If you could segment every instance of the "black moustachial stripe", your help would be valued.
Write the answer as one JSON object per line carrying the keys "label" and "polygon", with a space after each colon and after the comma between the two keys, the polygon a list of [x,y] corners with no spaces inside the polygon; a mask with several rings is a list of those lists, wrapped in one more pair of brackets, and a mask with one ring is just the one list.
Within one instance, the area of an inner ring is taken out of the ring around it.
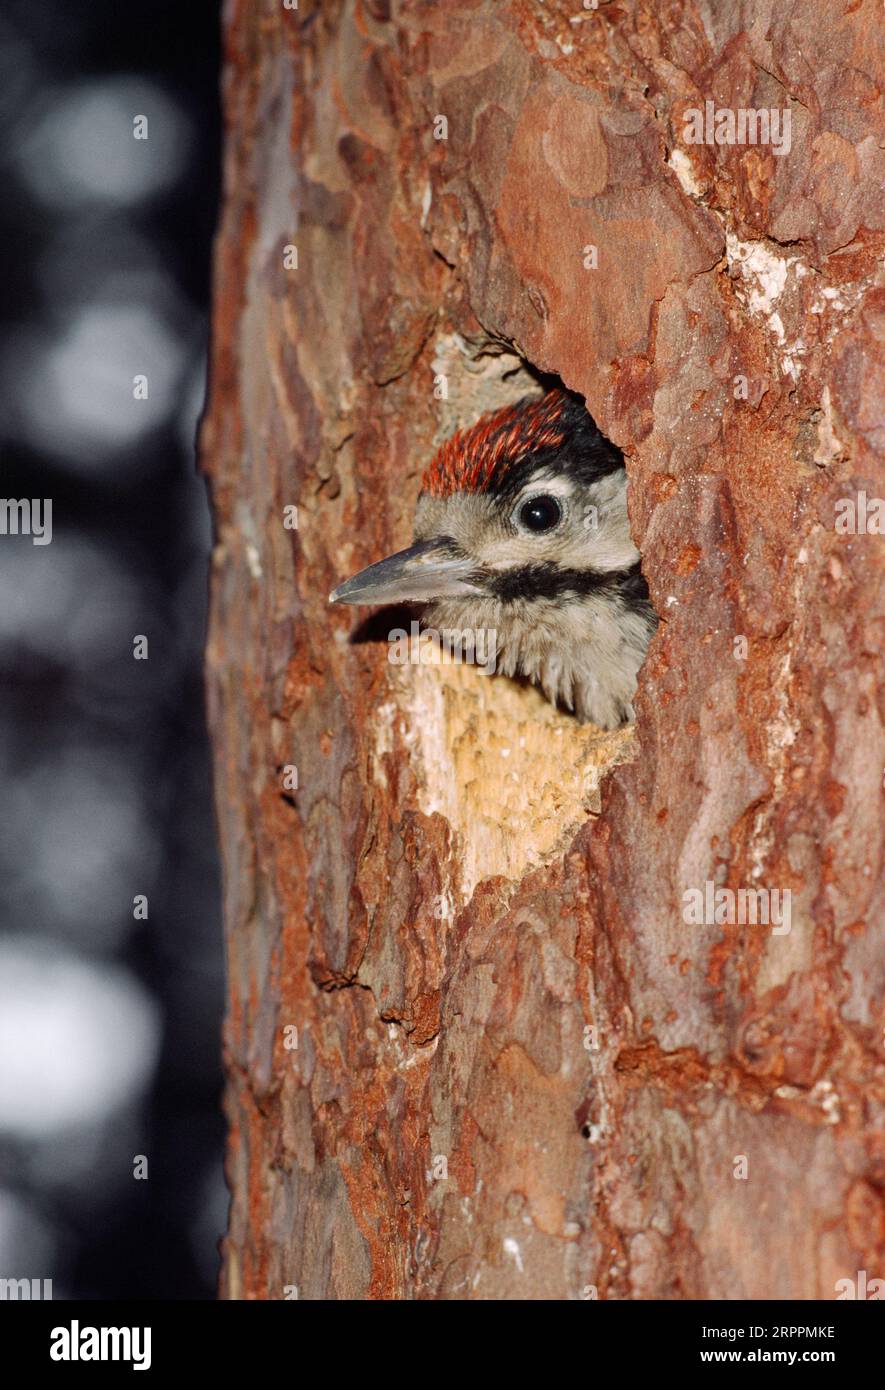
{"label": "black moustachial stripe", "polygon": [[633,603],[648,599],[648,590],[638,562],[628,569],[604,572],[563,568],[551,562],[525,565],[505,572],[489,572],[482,575],[483,587],[494,597],[504,603],[537,599],[552,599],[566,595],[582,595],[604,592],[614,597],[621,596]]}

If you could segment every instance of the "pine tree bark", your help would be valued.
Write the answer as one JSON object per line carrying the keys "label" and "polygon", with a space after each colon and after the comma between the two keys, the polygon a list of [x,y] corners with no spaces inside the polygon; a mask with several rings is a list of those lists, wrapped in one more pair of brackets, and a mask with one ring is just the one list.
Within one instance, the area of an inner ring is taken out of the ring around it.
{"label": "pine tree bark", "polygon": [[[227,1298],[836,1298],[842,1279],[885,1277],[885,976],[879,807],[882,789],[881,616],[881,361],[874,352],[885,309],[875,270],[883,239],[882,135],[875,72],[877,4],[752,0],[732,4],[489,0],[354,0],[333,4],[238,3],[227,11],[225,197],[217,251],[211,398],[201,444],[217,522],[208,664],[230,983],[226,1041],[232,1206],[222,1288]],[[581,729],[529,691],[465,667],[394,666],[388,659],[387,622],[327,607],[328,590],[352,571],[407,543],[422,467],[444,436],[525,390],[532,369],[559,375],[628,457],[631,521],[661,624],[642,675],[635,732]],[[694,921],[692,903],[718,890],[790,894],[789,928]],[[693,111],[715,123],[721,111],[780,113],[780,143],[697,142]]]}

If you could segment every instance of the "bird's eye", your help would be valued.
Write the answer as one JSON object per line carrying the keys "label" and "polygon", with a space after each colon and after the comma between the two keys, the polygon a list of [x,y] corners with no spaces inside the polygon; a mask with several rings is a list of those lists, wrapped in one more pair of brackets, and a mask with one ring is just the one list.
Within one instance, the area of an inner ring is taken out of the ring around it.
{"label": "bird's eye", "polygon": [[538,533],[553,529],[561,519],[562,509],[557,499],[548,495],[534,496],[522,504],[518,511],[518,519],[520,524],[530,531]]}

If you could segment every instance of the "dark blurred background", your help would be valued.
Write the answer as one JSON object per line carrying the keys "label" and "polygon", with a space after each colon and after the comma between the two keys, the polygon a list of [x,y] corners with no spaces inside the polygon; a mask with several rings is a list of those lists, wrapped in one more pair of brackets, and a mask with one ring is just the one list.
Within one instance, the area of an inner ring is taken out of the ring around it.
{"label": "dark blurred background", "polygon": [[[53,1297],[207,1298],[215,1296],[218,1240],[225,1226],[219,1043],[223,993],[218,869],[201,683],[210,526],[205,487],[196,472],[193,438],[204,395],[211,246],[219,185],[219,8],[208,1],[4,0],[0,17],[0,253],[4,298],[0,342],[1,498],[52,498],[52,544],[35,546],[32,535],[0,535],[0,1278],[53,1279]],[[133,659],[135,636],[147,636],[149,660]],[[133,916],[136,895],[148,896],[148,920]],[[135,399],[135,376],[148,378],[148,399]],[[133,137],[137,116],[148,117],[147,140]],[[147,1180],[134,1177],[138,1154],[148,1159]]]}

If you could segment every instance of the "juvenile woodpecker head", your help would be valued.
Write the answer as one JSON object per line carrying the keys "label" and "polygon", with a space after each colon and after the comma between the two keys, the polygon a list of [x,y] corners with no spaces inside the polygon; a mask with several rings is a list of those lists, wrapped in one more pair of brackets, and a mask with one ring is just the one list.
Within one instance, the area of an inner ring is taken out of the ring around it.
{"label": "juvenile woodpecker head", "polygon": [[425,603],[425,618],[439,629],[494,632],[497,671],[536,682],[550,701],[575,712],[579,719],[610,729],[631,718],[637,673],[656,622],[629,530],[623,454],[600,433],[579,396],[557,389],[490,414],[446,441],[427,468],[416,509],[414,545],[359,572],[332,592],[330,602],[350,604]]}

